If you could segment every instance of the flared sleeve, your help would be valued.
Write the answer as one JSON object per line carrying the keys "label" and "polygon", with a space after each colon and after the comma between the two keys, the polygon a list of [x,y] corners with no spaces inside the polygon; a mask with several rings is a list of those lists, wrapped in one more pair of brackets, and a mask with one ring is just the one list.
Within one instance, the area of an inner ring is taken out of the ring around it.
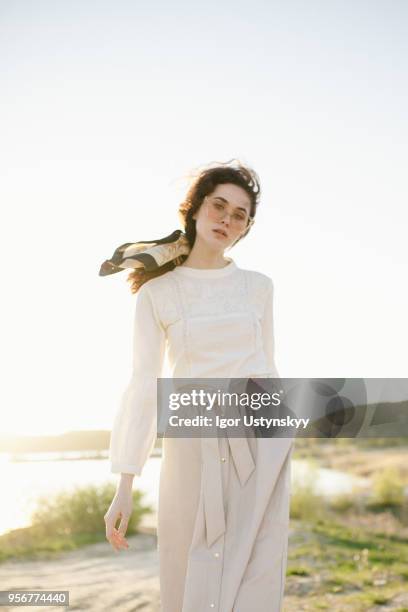
{"label": "flared sleeve", "polygon": [[140,475],[145,463],[154,447],[157,434],[157,378],[161,375],[165,351],[165,331],[159,319],[152,294],[146,281],[139,290],[136,296],[136,301],[133,331],[133,361],[131,378],[122,396],[113,424],[110,441],[109,456],[112,473],[128,473]]}
{"label": "flared sleeve", "polygon": [[274,324],[274,314],[273,307],[274,289],[273,282],[269,277],[262,320],[262,331],[264,350],[268,365],[268,369],[272,374],[273,378],[280,378],[275,361],[275,347]]}

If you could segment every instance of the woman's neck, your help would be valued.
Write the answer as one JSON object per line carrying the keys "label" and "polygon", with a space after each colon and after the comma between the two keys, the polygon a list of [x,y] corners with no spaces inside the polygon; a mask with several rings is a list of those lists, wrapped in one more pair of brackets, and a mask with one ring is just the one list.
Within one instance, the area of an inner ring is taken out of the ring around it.
{"label": "woman's neck", "polygon": [[214,251],[199,245],[194,244],[186,260],[180,265],[192,268],[201,269],[218,269],[226,267],[230,262],[231,260],[225,257],[223,251]]}

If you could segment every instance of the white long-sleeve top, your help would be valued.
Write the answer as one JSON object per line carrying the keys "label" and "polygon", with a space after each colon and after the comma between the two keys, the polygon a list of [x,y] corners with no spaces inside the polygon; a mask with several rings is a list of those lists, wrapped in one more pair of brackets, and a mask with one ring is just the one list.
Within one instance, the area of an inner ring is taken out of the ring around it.
{"label": "white long-sleeve top", "polygon": [[154,446],[157,430],[157,378],[161,377],[166,349],[173,378],[279,377],[274,358],[273,305],[273,283],[270,277],[260,272],[239,268],[231,258],[227,258],[229,262],[225,267],[216,269],[198,269],[181,265],[170,271],[143,284],[136,295],[136,303],[133,336],[133,365],[131,379],[123,394],[114,421],[111,436],[109,454],[112,473],[130,473],[139,475]]}

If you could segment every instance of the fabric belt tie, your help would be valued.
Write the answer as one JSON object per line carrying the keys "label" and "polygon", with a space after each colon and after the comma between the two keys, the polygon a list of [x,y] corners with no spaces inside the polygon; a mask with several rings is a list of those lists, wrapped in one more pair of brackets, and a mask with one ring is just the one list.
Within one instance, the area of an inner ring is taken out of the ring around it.
{"label": "fabric belt tie", "polygon": [[[226,527],[223,484],[222,471],[222,466],[217,428],[213,425],[212,437],[202,437],[201,442],[203,466],[202,473],[203,483],[204,511],[206,526],[206,534],[207,546],[211,547],[218,538],[225,533]],[[225,436],[228,443],[232,458],[241,486],[244,486],[255,468],[255,464],[245,432],[245,427],[233,428],[238,437],[228,437],[228,426],[225,430]],[[199,387],[212,392],[220,389],[211,387]],[[215,402],[214,407],[222,412],[219,404]],[[205,426],[204,432],[210,433]]]}
{"label": "fabric belt tie", "polygon": [[[221,460],[218,442],[218,438],[202,438],[203,471],[202,469],[204,501],[204,510],[206,525],[206,536],[208,548],[217,540],[226,530]],[[244,486],[251,474],[255,468],[255,463],[252,456],[247,439],[227,437],[233,460],[239,479],[241,486]]]}

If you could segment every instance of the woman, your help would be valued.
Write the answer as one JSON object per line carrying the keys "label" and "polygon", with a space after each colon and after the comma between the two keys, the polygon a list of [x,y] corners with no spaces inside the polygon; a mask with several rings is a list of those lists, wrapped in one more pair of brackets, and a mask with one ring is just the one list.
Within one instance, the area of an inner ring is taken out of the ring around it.
{"label": "woman", "polygon": [[[154,445],[157,431],[157,406],[156,379],[161,375],[164,353],[167,348],[173,378],[279,377],[274,362],[273,310],[273,286],[271,278],[260,272],[241,268],[223,253],[248,233],[255,217],[260,193],[259,180],[255,172],[239,164],[229,162],[200,171],[179,210],[185,232],[177,231],[161,240],[125,244],[117,249],[112,259],[104,262],[100,274],[108,274],[130,267],[134,268],[129,277],[133,291],[138,291],[134,329],[133,373],[114,421],[110,447],[111,471],[121,475],[115,496],[105,517],[107,538],[116,549],[128,547],[124,537],[132,508],[132,482],[135,475],[139,475]],[[292,438],[178,438],[164,437],[159,491],[158,532],[162,612],[203,612],[209,610],[224,612],[273,612],[282,610],[287,556]],[[118,530],[114,526],[119,516],[121,520]]]}

